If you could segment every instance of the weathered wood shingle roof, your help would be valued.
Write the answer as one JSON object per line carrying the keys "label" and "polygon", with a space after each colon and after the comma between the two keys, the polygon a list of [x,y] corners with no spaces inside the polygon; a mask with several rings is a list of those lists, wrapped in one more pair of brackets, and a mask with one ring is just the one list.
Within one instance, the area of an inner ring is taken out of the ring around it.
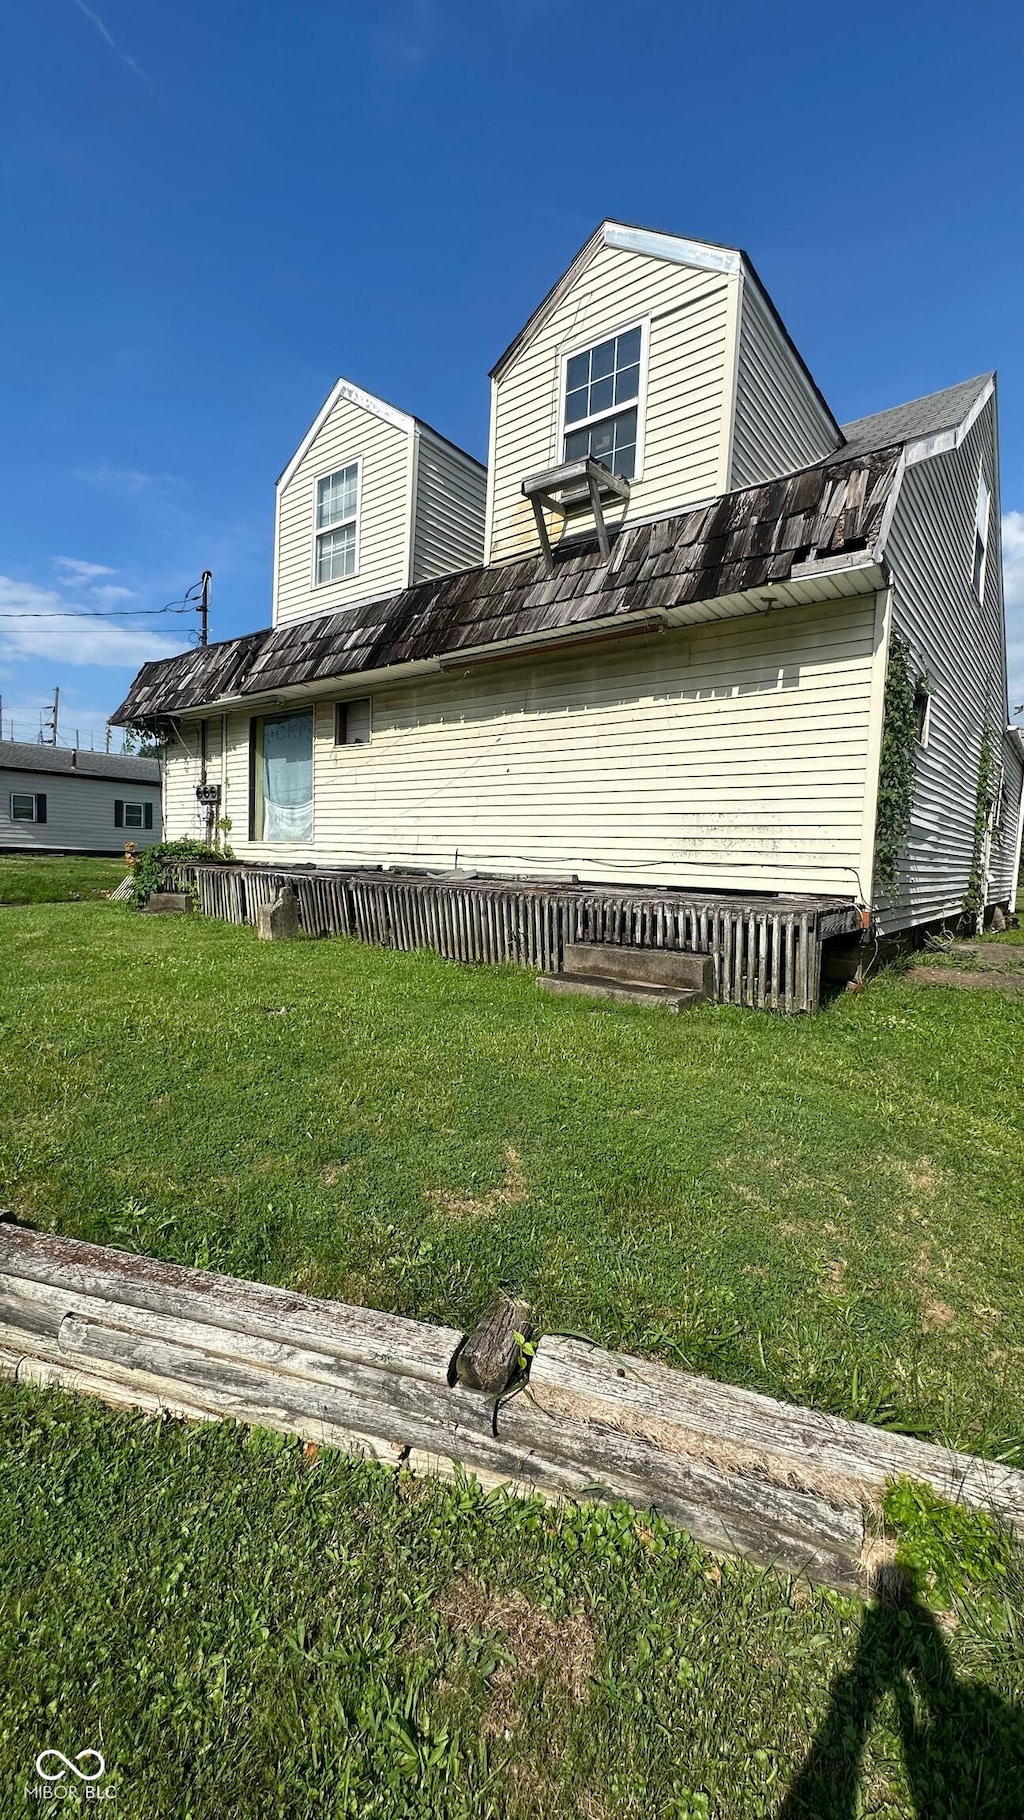
{"label": "weathered wood shingle roof", "polygon": [[789,578],[795,564],[876,543],[899,464],[900,448],[889,446],[846,460],[826,462],[766,484],[726,495],[688,512],[623,529],[614,539],[610,563],[604,563],[595,544],[564,547],[549,576],[539,555],[429,581],[351,609],[282,626],[144,665],[113,719],[119,724],[178,713],[207,704],[372,672],[549,631],[744,593]]}

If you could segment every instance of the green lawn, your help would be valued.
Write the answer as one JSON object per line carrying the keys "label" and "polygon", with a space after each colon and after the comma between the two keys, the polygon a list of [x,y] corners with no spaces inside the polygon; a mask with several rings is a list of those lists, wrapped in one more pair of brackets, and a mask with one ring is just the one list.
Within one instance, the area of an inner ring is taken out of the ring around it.
{"label": "green lawn", "polygon": [[252,930],[194,918],[147,918],[108,904],[9,909],[0,922],[0,1201],[42,1227],[466,1327],[503,1281],[513,1280],[548,1329],[565,1328],[817,1406],[899,1424],[1024,1461],[1024,1214],[1022,1210],[1024,1007],[995,995],[917,986],[893,974],[808,1021],[706,1006],[679,1017],[544,996],[523,969],[466,969],[430,954],[400,955],[342,940],[261,945]]}
{"label": "green lawn", "polygon": [[0,906],[74,901],[102,898],[117,887],[125,876],[127,868],[123,859],[53,856],[23,856],[0,855]]}
{"label": "green lawn", "polygon": [[[625,1509],[566,1509],[422,1481],[227,1425],[201,1429],[111,1414],[67,1396],[0,1389],[0,1813],[4,1820],[42,1807],[27,1796],[39,1751],[102,1749],[120,1820],[304,1820],[308,1816],[507,1820],[694,1820],[779,1815],[788,1790],[785,1820],[871,1815],[1007,1820],[1022,1813],[1024,1650],[1005,1631],[1005,1600],[993,1606],[994,1644],[968,1601],[951,1636],[923,1609],[865,1612],[853,1602],[704,1555],[679,1531]],[[796,1793],[792,1790],[813,1738],[818,1751]]]}
{"label": "green lawn", "polygon": [[[516,969],[476,969],[339,942],[261,945],[252,930],[86,903],[7,909],[0,918],[0,1201],[40,1226],[465,1326],[505,1280],[532,1298],[540,1320],[820,1406],[911,1427],[1024,1463],[1024,1223],[1020,1199],[1024,1007],[994,993],[924,987],[893,973],[806,1022],[704,1006],[682,1017],[547,998]],[[978,1635],[974,1597],[940,1630],[925,1612],[887,1613],[707,1557],[680,1533],[629,1510],[565,1510],[411,1480],[285,1441],[110,1414],[67,1397],[0,1385],[0,1820],[42,1804],[25,1795],[39,1750],[104,1749],[121,1816],[413,1815],[457,1820],[781,1815],[804,1816],[1020,1815],[1024,1775],[1024,1568],[995,1609],[996,1648]],[[819,1753],[791,1793],[813,1738]]]}

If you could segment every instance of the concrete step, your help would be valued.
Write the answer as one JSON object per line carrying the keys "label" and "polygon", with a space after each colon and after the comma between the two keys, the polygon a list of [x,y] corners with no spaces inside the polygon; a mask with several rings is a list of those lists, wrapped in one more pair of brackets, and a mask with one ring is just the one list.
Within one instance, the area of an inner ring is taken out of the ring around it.
{"label": "concrete step", "polygon": [[636,1005],[655,1006],[675,1013],[701,1001],[702,995],[696,991],[625,981],[606,976],[562,973],[537,976],[536,985],[543,990],[558,995],[579,995]]}
{"label": "concrete step", "polygon": [[566,977],[577,976],[616,980],[631,984],[693,992],[709,998],[713,990],[713,964],[710,955],[600,943],[567,943],[564,950],[563,973]]}

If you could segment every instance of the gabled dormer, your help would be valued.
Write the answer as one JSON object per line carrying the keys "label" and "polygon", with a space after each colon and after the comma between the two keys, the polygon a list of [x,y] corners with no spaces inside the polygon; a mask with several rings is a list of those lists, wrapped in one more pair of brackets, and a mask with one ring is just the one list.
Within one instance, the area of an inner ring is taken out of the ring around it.
{"label": "gabled dormer", "polygon": [[611,525],[657,517],[817,461],[841,445],[842,434],[745,253],[607,221],[592,236],[493,369],[486,561],[501,561],[594,525],[588,503],[595,476],[579,473],[577,464],[595,458],[628,486],[608,487],[601,507]]}
{"label": "gabled dormer", "polygon": [[273,621],[275,625],[348,607],[482,561],[486,471],[480,463],[425,424],[344,379],[339,379],[277,484]]}

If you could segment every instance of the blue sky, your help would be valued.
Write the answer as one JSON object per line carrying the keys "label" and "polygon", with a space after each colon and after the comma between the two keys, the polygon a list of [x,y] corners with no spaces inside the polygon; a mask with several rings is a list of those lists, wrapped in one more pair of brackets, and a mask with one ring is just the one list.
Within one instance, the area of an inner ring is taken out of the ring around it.
{"label": "blue sky", "polygon": [[274,480],[340,372],[486,455],[488,367],[602,216],[746,247],[840,420],[903,401],[994,366],[1000,371],[1005,553],[1014,637],[1012,702],[1024,700],[1024,108],[1024,11],[1018,1],[840,6],[628,0],[173,0],[4,0],[0,91],[0,210],[6,279],[0,292],[0,476],[0,673],[5,729],[34,738],[41,709],[59,683],[64,735],[99,733],[140,661],[184,646],[193,620],[141,613],[178,598],[206,565],[214,571],[214,638],[269,623]]}

